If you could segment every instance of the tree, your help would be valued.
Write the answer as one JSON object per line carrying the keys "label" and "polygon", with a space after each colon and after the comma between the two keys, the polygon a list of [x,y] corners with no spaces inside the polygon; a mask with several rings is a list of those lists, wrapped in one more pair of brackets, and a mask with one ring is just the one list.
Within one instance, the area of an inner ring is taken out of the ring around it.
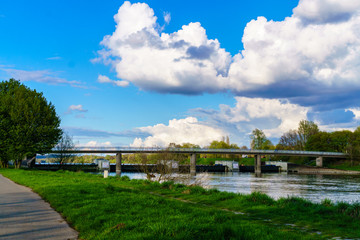
{"label": "tree", "polygon": [[319,132],[309,137],[305,146],[305,149],[308,151],[319,151],[330,152],[334,151],[331,137],[331,133],[325,132]]}
{"label": "tree", "polygon": [[270,140],[268,140],[264,132],[263,131],[256,128],[257,129],[253,130],[251,136],[250,134],[251,142],[251,148],[254,149],[269,149],[273,148],[273,145]]}
{"label": "tree", "polygon": [[2,165],[7,165],[7,161],[11,159],[15,160],[15,166],[20,167],[22,159],[27,156],[33,155],[37,153],[45,153],[51,150],[61,137],[62,131],[59,127],[60,120],[56,113],[55,108],[51,103],[48,103],[43,94],[30,89],[14,79],[7,81],[0,82],[0,154]]}
{"label": "tree", "polygon": [[353,166],[353,161],[355,160],[359,160],[360,156],[360,125],[352,134],[350,138],[350,140],[348,146],[346,147],[346,151],[349,155],[351,162],[351,166]]}
{"label": "tree", "polygon": [[298,131],[299,142],[299,146],[300,150],[305,150],[306,143],[309,138],[313,135],[319,132],[318,126],[313,122],[311,121],[305,120],[301,120],[299,123]]}
{"label": "tree", "polygon": [[55,158],[57,163],[58,163],[62,164],[67,162],[71,162],[74,160],[75,156],[74,154],[65,152],[68,150],[73,150],[75,147],[72,137],[67,133],[65,132],[64,131],[61,137],[61,138],[57,144],[54,149],[57,151],[58,151]]}
{"label": "tree", "polygon": [[289,131],[283,134],[279,140],[279,144],[275,147],[280,150],[299,150],[299,139],[298,134],[296,130],[289,130]]}

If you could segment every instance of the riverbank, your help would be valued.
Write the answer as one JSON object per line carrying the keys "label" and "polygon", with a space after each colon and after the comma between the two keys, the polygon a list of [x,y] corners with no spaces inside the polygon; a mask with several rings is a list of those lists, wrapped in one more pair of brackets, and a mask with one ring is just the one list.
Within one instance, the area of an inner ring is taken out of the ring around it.
{"label": "riverbank", "polygon": [[294,164],[289,164],[288,167],[288,171],[289,173],[308,174],[312,174],[331,175],[360,175],[360,171],[359,171],[344,169],[331,168],[321,167],[310,166]]}
{"label": "riverbank", "polygon": [[175,239],[324,239],[336,237],[345,238],[360,238],[360,204],[347,204],[343,203],[333,204],[328,201],[324,201],[320,204],[315,204],[299,198],[284,198],[276,201],[266,195],[257,193],[246,195],[208,190],[196,186],[188,187],[180,184],[166,183],[161,184],[140,180],[130,180],[126,177],[120,178],[116,177],[105,179],[100,176],[82,173],[62,172],[49,172],[28,170],[0,169],[1,174],[19,183],[30,187],[47,201],[78,231],[81,239]]}

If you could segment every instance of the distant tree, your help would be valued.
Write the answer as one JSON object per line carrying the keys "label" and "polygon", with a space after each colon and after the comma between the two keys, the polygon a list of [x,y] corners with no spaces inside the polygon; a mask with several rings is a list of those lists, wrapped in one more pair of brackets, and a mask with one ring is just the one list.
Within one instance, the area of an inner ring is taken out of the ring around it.
{"label": "distant tree", "polygon": [[230,145],[228,144],[224,141],[213,141],[209,144],[211,145],[207,148],[212,149],[230,149]]}
{"label": "distant tree", "polygon": [[354,160],[355,160],[359,161],[360,157],[360,125],[353,133],[350,138],[350,140],[348,146],[346,147],[346,151],[349,155],[351,163],[351,166],[353,166],[353,164]]}
{"label": "distant tree", "polygon": [[184,143],[179,147],[184,148],[194,148],[199,149],[200,147],[200,146],[195,144],[189,143]]}
{"label": "distant tree", "polygon": [[319,132],[309,137],[305,146],[305,150],[310,151],[319,151],[330,152],[334,151],[333,146],[331,135],[331,133],[325,132]]}
{"label": "distant tree", "polygon": [[[212,141],[208,147],[210,149],[239,149],[239,147],[235,144],[231,144],[230,145],[230,140],[227,138],[223,137],[223,138],[225,141]],[[211,157],[216,157],[214,158],[223,157],[229,157],[228,155],[224,154],[215,154],[213,155],[208,155]],[[225,142],[226,141],[228,141],[229,143]]]}
{"label": "distant tree", "polygon": [[316,151],[339,152],[345,152],[348,150],[349,146],[351,146],[354,133],[351,133],[353,132],[346,130],[342,130],[344,131],[337,131],[329,133],[327,132],[319,132],[311,136],[310,137],[307,141],[306,146],[305,144],[305,149],[309,151]]}
{"label": "distant tree", "polygon": [[268,140],[265,134],[262,130],[255,128],[257,129],[253,130],[251,136],[250,134],[251,142],[251,148],[254,149],[272,149],[273,147],[273,145],[269,139]]}
{"label": "distant tree", "polygon": [[300,150],[305,150],[306,143],[309,138],[313,135],[319,132],[318,126],[313,122],[311,121],[305,120],[301,120],[299,123],[298,131],[297,131],[299,139],[299,146]]}
{"label": "distant tree", "polygon": [[338,152],[346,152],[348,146],[352,139],[352,136],[355,134],[348,130],[345,130],[341,131],[337,131],[330,133],[330,142],[332,146],[331,147],[331,151]]}
{"label": "distant tree", "polygon": [[60,152],[56,154],[55,161],[58,163],[62,164],[67,162],[71,162],[74,160],[75,156],[75,154],[65,152],[68,150],[74,150],[75,146],[75,145],[72,138],[68,133],[64,132],[63,133],[61,137],[61,138],[57,144],[54,148],[57,152],[58,151]]}
{"label": "distant tree", "polygon": [[20,167],[22,159],[27,156],[31,156],[37,153],[45,153],[52,149],[61,137],[62,131],[59,127],[60,120],[56,113],[55,108],[51,103],[48,103],[43,94],[30,89],[14,79],[7,81],[0,82],[0,155],[3,167],[9,159],[14,159],[16,167]]}
{"label": "distant tree", "polygon": [[299,138],[298,134],[296,130],[289,130],[289,131],[283,134],[279,140],[279,144],[275,147],[280,150],[298,150],[300,149],[299,142]]}

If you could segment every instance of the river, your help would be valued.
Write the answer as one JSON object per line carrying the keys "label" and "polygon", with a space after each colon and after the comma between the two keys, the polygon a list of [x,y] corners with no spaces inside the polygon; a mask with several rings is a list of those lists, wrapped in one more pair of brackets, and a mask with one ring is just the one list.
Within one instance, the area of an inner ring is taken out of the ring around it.
{"label": "river", "polygon": [[[360,176],[342,175],[310,175],[290,174],[282,173],[262,174],[261,177],[257,177],[252,173],[227,172],[229,173],[199,173],[194,177],[193,181],[197,181],[202,183],[202,185],[208,188],[216,188],[221,191],[224,191],[247,194],[256,191],[264,193],[276,199],[289,196],[298,196],[312,201],[313,202],[321,202],[324,198],[329,199],[334,202],[339,202],[341,201],[349,203],[360,202]],[[140,173],[122,173],[122,176],[128,176],[132,179],[144,179],[146,174]],[[115,175],[115,173],[111,173],[110,175]]]}

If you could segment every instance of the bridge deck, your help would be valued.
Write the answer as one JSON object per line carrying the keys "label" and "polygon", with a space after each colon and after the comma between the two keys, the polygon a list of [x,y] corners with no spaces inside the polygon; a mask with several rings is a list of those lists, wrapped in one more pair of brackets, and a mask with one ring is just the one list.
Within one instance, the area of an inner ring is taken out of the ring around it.
{"label": "bridge deck", "polygon": [[346,158],[349,156],[347,154],[335,152],[304,151],[277,150],[272,150],[234,149],[219,149],[197,148],[144,148],[122,147],[80,147],[70,150],[66,150],[62,151],[52,150],[51,153],[58,153],[62,152],[71,153],[108,153],[112,154],[121,153],[167,153],[200,154],[225,154],[256,155],[265,155],[288,156],[309,156],[316,157],[323,156],[321,157],[342,158]]}

